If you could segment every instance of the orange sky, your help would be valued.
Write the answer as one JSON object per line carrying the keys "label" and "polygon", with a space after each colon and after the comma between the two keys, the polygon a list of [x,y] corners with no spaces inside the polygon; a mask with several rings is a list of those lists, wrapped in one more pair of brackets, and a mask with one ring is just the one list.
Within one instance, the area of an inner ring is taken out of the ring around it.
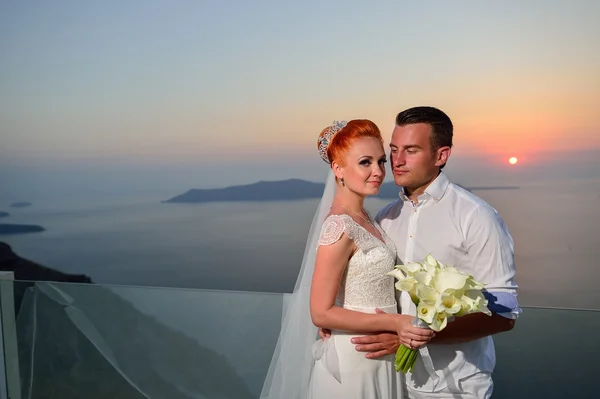
{"label": "orange sky", "polygon": [[[369,4],[330,3],[322,5],[307,4],[247,5],[231,10],[224,5],[198,3],[182,13],[165,2],[116,19],[115,3],[100,3],[92,14],[83,5],[71,4],[62,11],[63,21],[48,10],[55,6],[41,4],[35,9],[13,4],[4,6],[0,15],[1,82],[0,119],[3,137],[0,158],[12,164],[125,160],[132,163],[251,162],[313,155],[318,132],[334,120],[365,118],[375,121],[388,139],[396,113],[414,105],[434,105],[446,111],[454,121],[456,153],[465,157],[486,154],[491,162],[503,162],[511,156],[518,156],[523,164],[537,160],[540,153],[600,148],[600,118],[596,115],[600,100],[600,38],[600,3],[549,1],[538,4],[515,1],[469,4],[401,4],[395,1],[382,1],[376,8]],[[431,28],[422,29],[425,15]]]}

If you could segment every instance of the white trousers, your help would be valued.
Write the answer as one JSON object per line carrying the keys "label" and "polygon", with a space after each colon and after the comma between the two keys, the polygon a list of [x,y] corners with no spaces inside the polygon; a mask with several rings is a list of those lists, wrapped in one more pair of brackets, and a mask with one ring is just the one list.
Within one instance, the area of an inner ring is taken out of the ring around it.
{"label": "white trousers", "polygon": [[446,388],[440,391],[434,392],[423,392],[412,389],[408,387],[407,388],[408,399],[490,399],[493,391],[493,381],[490,373],[486,372],[481,372],[459,380],[457,389]]}

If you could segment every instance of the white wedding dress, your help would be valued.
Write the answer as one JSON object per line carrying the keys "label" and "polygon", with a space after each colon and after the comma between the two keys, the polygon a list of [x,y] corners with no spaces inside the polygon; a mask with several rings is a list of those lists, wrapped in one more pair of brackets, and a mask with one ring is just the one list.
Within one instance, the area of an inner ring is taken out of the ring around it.
{"label": "white wedding dress", "polygon": [[[313,354],[315,361],[310,380],[309,395],[310,399],[379,399],[393,399],[402,398],[403,388],[403,375],[393,370],[394,354],[377,359],[367,359],[364,352],[358,352],[350,341],[352,337],[365,335],[333,330],[330,339],[316,341],[313,347]],[[350,259],[337,295],[336,304],[344,308],[366,313],[375,313],[376,307],[388,313],[397,313],[397,306],[395,297],[394,278],[384,275],[395,267],[396,253],[395,246],[378,225],[372,221],[384,239],[385,243],[361,226],[348,215],[330,215],[323,224],[318,245],[330,245],[338,241],[344,233],[355,242],[358,249]]]}

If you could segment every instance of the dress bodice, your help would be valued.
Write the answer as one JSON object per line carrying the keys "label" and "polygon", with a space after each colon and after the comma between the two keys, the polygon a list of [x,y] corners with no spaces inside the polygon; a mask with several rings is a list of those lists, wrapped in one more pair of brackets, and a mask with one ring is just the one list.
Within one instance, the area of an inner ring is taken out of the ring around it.
{"label": "dress bodice", "polygon": [[337,306],[356,308],[364,308],[387,307],[396,304],[394,282],[394,277],[384,275],[395,267],[396,251],[394,244],[374,221],[370,221],[379,231],[385,242],[376,237],[348,215],[341,214],[339,215],[331,215],[324,221],[318,245],[330,245],[336,242],[345,234],[354,241],[358,249],[350,259],[340,285],[336,301]]}

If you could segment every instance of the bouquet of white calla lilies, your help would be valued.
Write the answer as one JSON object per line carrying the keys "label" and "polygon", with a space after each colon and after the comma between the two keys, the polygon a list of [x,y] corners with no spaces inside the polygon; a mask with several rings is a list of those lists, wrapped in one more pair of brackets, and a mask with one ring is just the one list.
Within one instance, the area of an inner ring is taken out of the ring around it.
{"label": "bouquet of white calla lilies", "polygon": [[[395,285],[397,290],[407,292],[417,308],[417,319],[419,327],[424,325],[437,332],[443,330],[447,325],[449,318],[463,316],[467,314],[479,312],[492,315],[487,306],[488,302],[482,291],[485,285],[475,280],[472,276],[463,273],[454,267],[439,262],[430,254],[421,262],[410,263],[405,265],[397,265],[395,269],[387,274],[394,277],[398,280]],[[401,345],[396,353],[395,366],[397,371],[412,372],[417,356],[417,351]]]}

